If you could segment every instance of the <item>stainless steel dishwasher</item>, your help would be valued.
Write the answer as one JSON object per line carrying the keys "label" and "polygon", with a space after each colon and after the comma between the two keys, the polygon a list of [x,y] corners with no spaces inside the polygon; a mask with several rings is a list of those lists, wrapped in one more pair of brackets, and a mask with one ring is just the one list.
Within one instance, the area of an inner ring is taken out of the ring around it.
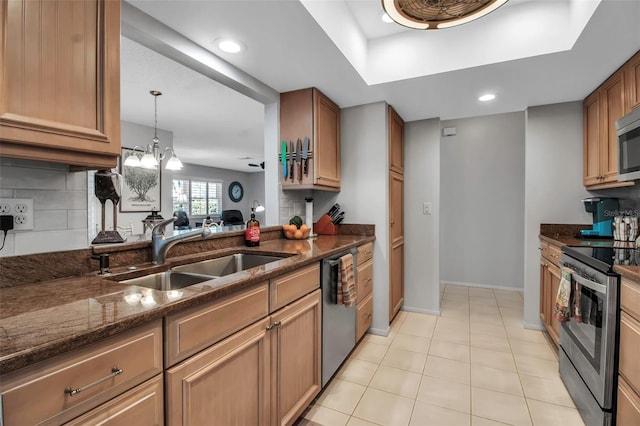
{"label": "stainless steel dishwasher", "polygon": [[357,248],[352,249],[323,259],[321,271],[322,295],[322,386],[325,386],[355,346],[356,324],[356,305],[348,307],[336,304],[337,287],[339,278],[340,258],[349,253],[353,254],[354,278],[357,282],[357,272],[356,263]]}

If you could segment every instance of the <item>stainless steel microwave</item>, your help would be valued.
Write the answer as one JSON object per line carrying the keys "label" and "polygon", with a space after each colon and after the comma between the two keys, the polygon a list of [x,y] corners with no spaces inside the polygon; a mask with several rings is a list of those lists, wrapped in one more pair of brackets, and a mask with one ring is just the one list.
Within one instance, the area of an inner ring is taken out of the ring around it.
{"label": "stainless steel microwave", "polygon": [[618,139],[618,181],[628,181],[640,179],[640,108],[637,108],[616,122],[617,135]]}

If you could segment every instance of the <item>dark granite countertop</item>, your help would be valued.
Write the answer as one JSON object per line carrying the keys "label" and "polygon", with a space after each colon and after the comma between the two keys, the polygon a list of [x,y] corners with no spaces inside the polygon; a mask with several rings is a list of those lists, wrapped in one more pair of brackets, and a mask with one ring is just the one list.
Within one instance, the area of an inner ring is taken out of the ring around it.
{"label": "dark granite countertop", "polygon": [[[0,289],[0,375],[99,340],[174,312],[215,299],[227,294],[256,284],[345,250],[375,240],[374,236],[354,235],[323,235],[311,240],[292,240],[278,239],[262,242],[260,246],[251,248],[240,246],[171,258],[163,265],[141,264],[134,272],[124,268],[117,268],[108,276],[86,275]],[[281,260],[188,287],[175,292],[165,292],[121,284],[115,281],[167,270],[173,266],[225,255],[238,251],[249,253],[290,255]]]}

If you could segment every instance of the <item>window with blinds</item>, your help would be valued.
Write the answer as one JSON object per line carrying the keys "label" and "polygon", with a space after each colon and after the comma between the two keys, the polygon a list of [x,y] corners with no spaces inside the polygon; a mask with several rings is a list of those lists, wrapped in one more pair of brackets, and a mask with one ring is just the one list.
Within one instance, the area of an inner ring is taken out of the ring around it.
{"label": "window with blinds", "polygon": [[194,179],[173,179],[173,207],[174,211],[181,209],[188,212],[189,216],[198,216],[219,215],[222,209],[222,182],[198,180]]}

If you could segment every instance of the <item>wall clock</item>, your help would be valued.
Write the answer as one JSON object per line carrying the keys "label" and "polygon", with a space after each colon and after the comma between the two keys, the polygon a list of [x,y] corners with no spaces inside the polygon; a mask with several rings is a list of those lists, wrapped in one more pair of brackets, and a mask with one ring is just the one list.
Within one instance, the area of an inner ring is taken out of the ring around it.
{"label": "wall clock", "polygon": [[234,181],[229,185],[228,192],[230,199],[234,202],[238,202],[242,200],[244,194],[244,190],[242,185],[240,182]]}

